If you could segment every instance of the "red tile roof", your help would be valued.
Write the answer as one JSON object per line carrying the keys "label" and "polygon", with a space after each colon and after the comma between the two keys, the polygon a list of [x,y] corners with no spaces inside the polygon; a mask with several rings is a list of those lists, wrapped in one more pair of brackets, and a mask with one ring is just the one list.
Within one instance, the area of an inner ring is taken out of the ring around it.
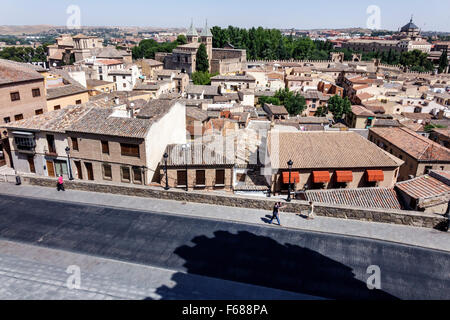
{"label": "red tile roof", "polygon": [[115,59],[98,59],[95,61],[104,65],[114,65],[123,64],[123,61],[122,61]]}
{"label": "red tile roof", "polygon": [[271,160],[271,164],[273,168],[287,169],[287,162],[291,159],[294,163],[293,168],[329,169],[340,168],[363,168],[367,169],[372,168],[379,169],[385,167],[397,167],[403,164],[403,161],[394,157],[358,134],[353,132],[339,131],[318,131],[296,132],[281,132],[272,130],[269,134],[268,139],[269,143],[268,147]]}
{"label": "red tile roof", "polygon": [[[401,182],[396,184],[396,188],[404,192],[414,199],[427,198],[433,197],[441,195],[448,193],[450,194],[450,186],[439,180],[432,177],[428,175],[424,175],[410,180]],[[446,174],[450,176],[450,171]]]}
{"label": "red tile roof", "polygon": [[375,114],[371,111],[362,106],[358,105],[354,105],[350,108],[352,109],[352,113],[358,116],[364,116],[371,117],[375,117]]}
{"label": "red tile roof", "polygon": [[43,69],[30,64],[17,62],[8,60],[0,59],[0,84],[5,84],[17,82],[36,80],[42,80],[45,78],[36,70],[43,71]]}
{"label": "red tile roof", "polygon": [[344,205],[355,207],[373,208],[394,209],[402,209],[396,193],[392,188],[359,188],[357,189],[342,189],[320,190],[310,190],[305,192],[306,200],[320,203]]}
{"label": "red tile roof", "polygon": [[370,128],[369,130],[392,144],[407,153],[414,158],[418,160],[429,161],[450,161],[450,150],[424,137],[405,127],[393,128],[394,127],[388,128],[378,127],[376,128]]}

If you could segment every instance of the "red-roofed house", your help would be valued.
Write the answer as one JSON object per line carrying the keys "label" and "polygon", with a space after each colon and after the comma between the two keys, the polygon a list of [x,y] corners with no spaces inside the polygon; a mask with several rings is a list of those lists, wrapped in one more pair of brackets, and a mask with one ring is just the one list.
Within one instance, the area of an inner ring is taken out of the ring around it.
{"label": "red-roofed house", "polygon": [[401,159],[406,162],[400,168],[399,181],[409,180],[408,179],[426,174],[431,170],[439,170],[450,171],[450,150],[429,139],[428,139],[405,127],[389,128],[377,127],[369,129],[369,140],[393,155]]}

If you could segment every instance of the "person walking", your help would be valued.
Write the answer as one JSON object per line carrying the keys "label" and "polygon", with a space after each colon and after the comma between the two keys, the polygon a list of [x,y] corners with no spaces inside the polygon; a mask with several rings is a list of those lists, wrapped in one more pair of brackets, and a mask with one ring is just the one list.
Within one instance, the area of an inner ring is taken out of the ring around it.
{"label": "person walking", "polygon": [[281,225],[279,217],[279,210],[285,208],[285,206],[283,206],[282,207],[281,202],[276,202],[273,208],[273,214],[271,220],[270,219],[269,224],[272,224],[273,220],[276,219],[280,227]]}
{"label": "person walking", "polygon": [[314,217],[314,204],[311,200],[309,203],[310,207],[310,210],[309,208],[307,219],[309,220],[314,219],[315,215]]}
{"label": "person walking", "polygon": [[64,187],[64,183],[62,173],[58,178],[57,187],[57,191],[61,191],[59,190],[65,191]]}

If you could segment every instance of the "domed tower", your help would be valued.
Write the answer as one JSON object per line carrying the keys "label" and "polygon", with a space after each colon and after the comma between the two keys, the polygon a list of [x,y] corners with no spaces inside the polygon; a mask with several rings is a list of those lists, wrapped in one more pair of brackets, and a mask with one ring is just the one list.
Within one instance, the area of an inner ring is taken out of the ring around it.
{"label": "domed tower", "polygon": [[199,36],[196,29],[193,24],[193,19],[189,28],[186,35],[187,41],[189,43],[197,43],[199,38]]}
{"label": "domed tower", "polygon": [[419,37],[420,33],[420,29],[413,23],[413,17],[411,17],[410,22],[401,28],[401,33],[405,36],[413,39]]}
{"label": "domed tower", "polygon": [[211,65],[212,54],[212,50],[213,46],[212,43],[213,36],[208,26],[208,22],[206,20],[205,27],[202,31],[200,37],[201,35],[201,43],[203,43],[206,47],[207,52],[208,56],[209,64]]}

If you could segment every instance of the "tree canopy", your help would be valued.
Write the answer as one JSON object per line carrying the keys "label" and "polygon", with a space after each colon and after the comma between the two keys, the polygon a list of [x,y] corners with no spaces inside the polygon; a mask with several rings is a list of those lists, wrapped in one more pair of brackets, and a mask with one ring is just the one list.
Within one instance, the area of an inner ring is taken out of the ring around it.
{"label": "tree canopy", "polygon": [[285,89],[281,89],[277,91],[273,97],[263,96],[259,97],[259,103],[262,105],[266,103],[270,104],[279,105],[283,105],[286,109],[290,115],[297,115],[302,113],[306,108],[306,101],[304,97],[299,93],[291,91],[287,88]]}
{"label": "tree canopy", "polygon": [[[291,35],[283,35],[279,29],[265,29],[261,27],[247,29],[230,26],[226,28],[215,26],[211,29],[213,36],[213,48],[222,48],[228,44],[230,44],[238,49],[245,49],[247,52],[247,59],[254,60],[287,60],[291,59],[300,60],[328,60],[331,52],[343,52],[345,60],[351,60],[353,53],[358,53],[362,55],[362,61],[368,61],[375,59],[380,59],[382,63],[396,65],[400,64],[408,68],[413,71],[433,71],[433,64],[425,57],[428,55],[417,50],[409,52],[399,52],[395,50],[368,52],[357,51],[346,49],[335,49],[333,43],[329,41],[314,41],[307,37],[299,37]],[[186,36],[180,35],[175,42],[159,43],[151,39],[142,40],[138,46],[133,49],[133,59],[148,58],[154,58],[155,52],[171,52],[176,46],[187,43]]]}
{"label": "tree canopy", "polygon": [[428,59],[428,54],[417,50],[407,52],[403,52],[400,58],[400,64],[404,66],[409,68],[412,71],[424,72],[433,70],[433,66],[432,62]]}
{"label": "tree canopy", "polygon": [[351,104],[348,98],[347,97],[343,98],[342,99],[339,95],[335,95],[328,100],[328,110],[325,114],[329,113],[328,112],[328,111],[332,113],[335,121],[340,120],[344,117],[343,116],[351,112]]}
{"label": "tree canopy", "polygon": [[279,99],[275,97],[266,96],[262,96],[258,98],[258,101],[261,106],[265,105],[263,104],[281,105],[281,103]]}
{"label": "tree canopy", "polygon": [[32,62],[42,62],[47,61],[46,50],[47,52],[47,45],[43,45],[38,47],[35,49],[31,47],[7,47],[0,51],[0,58],[19,62],[23,62],[27,63]]}
{"label": "tree canopy", "polygon": [[427,124],[424,128],[426,132],[430,132],[434,129],[439,129],[439,128],[441,129],[448,128],[444,125],[437,124],[433,124],[429,123],[431,124]]}
{"label": "tree canopy", "polygon": [[208,72],[197,71],[193,73],[192,72],[191,78],[192,76],[193,83],[196,85],[210,85],[211,83],[211,77],[218,75],[218,73],[212,74],[211,74]]}
{"label": "tree canopy", "polygon": [[209,70],[209,64],[208,55],[206,50],[206,46],[202,43],[197,51],[196,56],[196,71],[203,72],[208,72]]}
{"label": "tree canopy", "polygon": [[164,52],[171,53],[178,45],[182,45],[187,43],[186,37],[183,35],[179,35],[175,41],[171,42],[159,43],[152,39],[145,39],[140,42],[138,46],[137,46],[132,49],[132,53],[133,59],[155,59],[155,52]]}
{"label": "tree canopy", "polygon": [[443,52],[439,60],[438,72],[441,73],[445,72],[445,71],[449,64],[447,55],[448,55],[447,51],[443,51]]}

